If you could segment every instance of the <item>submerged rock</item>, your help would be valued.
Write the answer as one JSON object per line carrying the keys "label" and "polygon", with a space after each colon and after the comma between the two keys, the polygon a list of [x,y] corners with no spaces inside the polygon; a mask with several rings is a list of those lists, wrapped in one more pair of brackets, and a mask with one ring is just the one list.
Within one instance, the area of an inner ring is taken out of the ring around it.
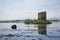
{"label": "submerged rock", "polygon": [[13,29],[17,29],[17,26],[16,25],[12,25],[11,28]]}

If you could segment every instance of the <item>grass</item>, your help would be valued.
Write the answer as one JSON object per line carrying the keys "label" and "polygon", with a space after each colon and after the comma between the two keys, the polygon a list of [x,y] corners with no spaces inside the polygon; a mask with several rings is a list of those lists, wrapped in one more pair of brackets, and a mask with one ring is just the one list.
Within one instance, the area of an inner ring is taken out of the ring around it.
{"label": "grass", "polygon": [[27,24],[51,24],[51,22],[47,20],[25,20],[24,22]]}

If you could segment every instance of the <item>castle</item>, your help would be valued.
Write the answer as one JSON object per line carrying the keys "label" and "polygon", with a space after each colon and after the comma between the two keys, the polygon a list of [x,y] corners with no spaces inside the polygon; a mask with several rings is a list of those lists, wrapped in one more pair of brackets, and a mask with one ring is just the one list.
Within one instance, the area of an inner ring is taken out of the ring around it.
{"label": "castle", "polygon": [[38,15],[38,20],[46,20],[46,12],[39,12]]}

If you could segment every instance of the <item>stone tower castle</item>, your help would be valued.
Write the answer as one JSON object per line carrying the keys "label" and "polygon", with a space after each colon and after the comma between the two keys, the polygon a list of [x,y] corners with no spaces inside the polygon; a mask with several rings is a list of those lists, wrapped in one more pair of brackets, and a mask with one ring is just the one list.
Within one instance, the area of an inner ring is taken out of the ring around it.
{"label": "stone tower castle", "polygon": [[46,20],[46,12],[39,12],[38,15],[38,20]]}

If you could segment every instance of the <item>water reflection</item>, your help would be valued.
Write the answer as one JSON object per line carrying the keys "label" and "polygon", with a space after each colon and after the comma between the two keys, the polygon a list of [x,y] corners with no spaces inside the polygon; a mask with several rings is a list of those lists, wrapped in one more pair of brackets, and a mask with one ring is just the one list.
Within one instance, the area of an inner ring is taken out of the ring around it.
{"label": "water reflection", "polygon": [[47,28],[46,24],[38,24],[38,34],[41,34],[46,35],[46,29],[47,31],[46,26]]}
{"label": "water reflection", "polygon": [[[54,23],[49,25],[47,24],[31,24],[17,23],[2,23],[4,24],[0,23],[0,40],[60,40],[60,32],[56,31],[56,30],[60,30],[60,24],[59,26],[60,22],[58,23]],[[17,25],[17,29],[15,30],[11,29],[11,25],[13,25],[16,24]]]}

